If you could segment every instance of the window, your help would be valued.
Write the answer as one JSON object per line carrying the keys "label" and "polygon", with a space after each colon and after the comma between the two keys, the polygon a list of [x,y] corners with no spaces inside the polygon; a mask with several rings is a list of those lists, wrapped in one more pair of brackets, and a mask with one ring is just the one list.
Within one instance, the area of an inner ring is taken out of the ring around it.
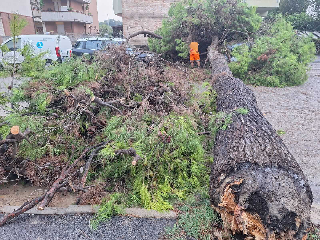
{"label": "window", "polygon": [[96,49],[101,49],[102,47],[102,41],[100,40],[96,40],[92,41],[87,41],[86,49],[93,49],[91,50],[95,49],[98,50]]}
{"label": "window", "polygon": [[86,47],[86,42],[84,41],[78,41],[77,43],[76,41],[75,48],[78,49],[85,49]]}
{"label": "window", "polygon": [[[10,51],[14,51],[14,42],[13,39],[9,41],[5,44],[7,46]],[[21,48],[21,38],[17,38],[16,41],[16,48],[15,50],[17,50]]]}

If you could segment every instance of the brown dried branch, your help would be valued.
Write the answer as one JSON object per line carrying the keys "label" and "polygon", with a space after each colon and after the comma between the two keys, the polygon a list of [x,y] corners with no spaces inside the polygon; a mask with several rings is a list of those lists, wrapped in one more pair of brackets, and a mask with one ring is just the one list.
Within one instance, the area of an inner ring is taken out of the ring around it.
{"label": "brown dried branch", "polygon": [[122,111],[106,102],[103,101],[99,98],[94,96],[91,98],[91,102],[97,103],[98,105],[102,106],[106,106],[116,110],[121,114],[122,114]]}
{"label": "brown dried branch", "polygon": [[88,148],[82,153],[80,157],[75,160],[69,167],[65,167],[58,178],[53,184],[50,189],[46,194],[44,198],[41,202],[38,208],[40,210],[44,210],[44,209],[51,200],[58,189],[67,184],[69,180],[70,179],[67,178],[72,177],[76,174],[75,173],[71,174],[71,173],[74,169],[74,168],[78,163],[87,153],[93,149],[99,148],[100,147],[106,144],[106,142],[103,142],[92,147]]}
{"label": "brown dried branch", "polygon": [[14,143],[17,141],[14,139],[4,139],[6,140],[1,140],[0,143],[0,145],[7,143]]}
{"label": "brown dried branch", "polygon": [[129,155],[134,157],[133,162],[132,160],[132,165],[136,165],[138,161],[142,159],[136,152],[136,150],[132,148],[128,148],[130,149],[124,149],[116,150],[115,153],[117,155]]}
{"label": "brown dried branch", "polygon": [[162,36],[161,36],[149,31],[141,31],[137,32],[133,34],[132,34],[127,38],[127,42],[128,41],[132,38],[142,34],[146,37],[149,37],[158,39],[162,39]]}
{"label": "brown dried branch", "polygon": [[0,222],[0,227],[4,225],[6,222],[10,220],[27,211],[32,208],[36,205],[45,198],[45,194],[41,196],[25,203],[19,208],[13,212],[4,216],[4,217]]}
{"label": "brown dried branch", "polygon": [[105,143],[92,151],[89,158],[86,163],[85,168],[81,181],[81,188],[84,189],[86,180],[87,179],[87,175],[89,171],[91,164],[92,160],[97,153],[104,148],[107,143],[107,142]]}
{"label": "brown dried branch", "polygon": [[0,122],[0,127],[5,126],[3,125],[8,125],[10,123],[6,122],[2,122],[1,124]]}
{"label": "brown dried branch", "polygon": [[199,136],[204,135],[211,135],[211,132],[209,131],[205,131],[207,132],[199,132],[198,134]]}
{"label": "brown dried branch", "polygon": [[19,126],[13,126],[11,129],[11,133],[6,137],[7,141],[9,139],[13,139],[17,141],[14,141],[20,143],[21,141],[25,139],[26,140],[30,143],[31,143],[29,139],[28,140],[28,136],[31,132],[31,131],[28,127],[22,134],[20,131]]}

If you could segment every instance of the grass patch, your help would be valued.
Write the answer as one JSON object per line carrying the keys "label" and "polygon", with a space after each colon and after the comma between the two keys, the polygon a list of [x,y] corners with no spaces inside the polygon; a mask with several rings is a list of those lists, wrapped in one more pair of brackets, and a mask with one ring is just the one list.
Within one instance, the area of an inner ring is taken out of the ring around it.
{"label": "grass patch", "polygon": [[283,135],[287,133],[283,130],[278,130],[276,131],[278,135]]}
{"label": "grass patch", "polygon": [[177,223],[171,228],[166,228],[166,233],[163,239],[169,240],[186,240],[190,239],[207,240],[214,239],[214,227],[220,226],[222,224],[221,220],[216,212],[211,208],[210,201],[208,194],[203,192],[204,193],[196,194],[192,195],[184,201],[177,204],[177,209],[179,212]]}

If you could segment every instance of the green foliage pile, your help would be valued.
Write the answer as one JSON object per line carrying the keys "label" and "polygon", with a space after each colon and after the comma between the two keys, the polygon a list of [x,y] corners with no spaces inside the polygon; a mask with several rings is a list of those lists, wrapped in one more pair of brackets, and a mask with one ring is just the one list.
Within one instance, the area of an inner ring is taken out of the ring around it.
{"label": "green foliage pile", "polygon": [[293,28],[300,31],[319,32],[320,30],[320,0],[282,0],[280,3],[280,7],[270,12],[267,18],[270,19],[277,17],[277,14],[282,14],[282,16],[286,18],[286,20],[292,24]]}
{"label": "green foliage pile", "polygon": [[108,201],[105,198],[101,205],[95,217],[91,220],[90,221],[90,226],[92,229],[96,229],[101,222],[109,220],[112,217],[118,215],[123,214],[124,206],[122,203],[121,199],[124,195],[117,193],[115,193],[110,195]]}
{"label": "green foliage pile", "polygon": [[36,69],[26,75],[32,77],[35,79],[40,79],[46,81],[46,83],[51,84],[56,87],[60,90],[66,89],[77,86],[83,82],[92,81],[99,77],[101,77],[102,71],[96,63],[91,63],[87,64],[87,61],[83,62],[81,58],[73,59],[62,63],[55,63],[51,66],[50,66],[44,71],[36,71]]}
{"label": "green foliage pile", "polygon": [[[209,178],[209,168],[207,167],[212,159],[206,155],[203,145],[203,137],[198,135],[199,128],[193,117],[170,115],[163,119],[148,115],[144,115],[140,121],[135,118],[126,119],[118,117],[114,117],[109,120],[104,132],[103,137],[111,141],[100,153],[104,168],[96,170],[98,175],[105,181],[119,181],[123,180],[130,191],[132,202],[147,209],[164,210],[172,209],[172,205],[167,201],[171,199],[185,199],[190,193],[207,187]],[[114,152],[118,149],[127,149],[133,147],[142,158],[136,167],[131,165],[130,156],[123,156],[117,159]]]}
{"label": "green foliage pile", "polygon": [[[68,62],[44,67],[40,58],[33,63],[37,71],[32,70],[28,65],[21,68],[21,75],[34,76],[32,80],[18,88],[14,88],[9,99],[13,106],[12,113],[2,120],[8,123],[0,127],[1,136],[5,137],[9,132],[12,125],[19,125],[22,132],[27,128],[31,129],[30,142],[24,141],[19,145],[18,159],[29,159],[26,169],[27,177],[37,185],[47,186],[54,181],[69,158],[71,162],[79,156],[85,148],[108,140],[106,147],[93,159],[87,181],[87,185],[103,184],[103,190],[111,194],[103,203],[93,225],[119,212],[122,206],[141,206],[149,209],[164,210],[172,209],[176,200],[183,200],[196,191],[207,191],[209,178],[209,166],[212,161],[211,153],[213,142],[212,136],[197,134],[201,132],[211,131],[216,121],[209,121],[215,114],[215,94],[207,80],[210,78],[210,72],[200,69],[195,72],[188,72],[183,68],[173,66],[160,60],[147,64],[140,63],[125,53],[125,48],[110,50],[114,53],[96,56],[95,60],[75,59]],[[141,158],[134,167],[131,156],[115,154],[117,150],[133,148]],[[120,109],[122,114],[112,108],[102,107],[90,101],[92,95],[96,96]],[[18,103],[25,100],[29,105],[26,109],[18,110]],[[7,101],[7,96],[3,95],[3,101]],[[30,55],[30,62],[34,56]]]}
{"label": "green foliage pile", "polygon": [[287,23],[284,18],[279,17],[276,21],[272,23],[272,27],[266,31],[266,34],[256,39],[253,45],[249,47],[248,45],[244,44],[234,50],[232,54],[236,59],[236,61],[230,63],[229,66],[235,76],[240,78],[249,84],[276,87],[281,87],[299,85],[303,83],[307,80],[307,76],[308,64],[314,59],[315,53],[315,47],[311,38],[296,35],[290,23]]}
{"label": "green foliage pile", "polygon": [[229,41],[235,38],[240,39],[246,38],[252,33],[258,30],[261,22],[261,17],[257,15],[254,7],[248,7],[243,1],[235,0],[183,0],[172,5],[168,13],[169,17],[163,20],[162,27],[155,32],[163,37],[163,39],[149,39],[149,48],[154,52],[167,54],[178,55],[183,58],[187,58],[189,51],[189,43],[196,40],[204,50],[211,44],[213,37],[218,37],[220,42]]}

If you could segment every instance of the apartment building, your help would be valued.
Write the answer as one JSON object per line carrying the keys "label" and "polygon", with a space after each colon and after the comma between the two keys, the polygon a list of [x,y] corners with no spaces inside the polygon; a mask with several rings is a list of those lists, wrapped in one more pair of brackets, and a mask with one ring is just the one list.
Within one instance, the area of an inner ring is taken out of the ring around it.
{"label": "apartment building", "polygon": [[[49,32],[55,34],[74,34],[76,35],[89,34],[93,35],[99,33],[99,27],[97,5],[97,0],[43,0],[41,8],[41,20],[36,23],[36,28],[38,33],[45,33]],[[37,13],[34,13],[34,18]]]}
{"label": "apartment building", "polygon": [[[127,37],[131,34],[143,30],[154,31],[160,27],[162,23],[163,18],[167,17],[167,14],[171,4],[180,0],[117,0],[113,0],[114,13],[118,16],[121,16],[123,21],[123,31],[124,37]],[[269,10],[279,7],[280,0],[243,0],[248,3],[248,5],[257,7],[257,12],[262,16],[266,16]],[[142,46],[147,44],[147,39],[142,36],[138,36],[138,37],[131,39],[130,42],[132,45]]]}
{"label": "apartment building", "polygon": [[10,20],[12,16],[13,13],[18,13],[23,18],[27,21],[27,26],[22,30],[22,34],[33,34],[35,33],[35,29],[34,25],[32,12],[30,0],[1,0],[0,3],[0,36],[9,36],[11,35],[10,26]]}

